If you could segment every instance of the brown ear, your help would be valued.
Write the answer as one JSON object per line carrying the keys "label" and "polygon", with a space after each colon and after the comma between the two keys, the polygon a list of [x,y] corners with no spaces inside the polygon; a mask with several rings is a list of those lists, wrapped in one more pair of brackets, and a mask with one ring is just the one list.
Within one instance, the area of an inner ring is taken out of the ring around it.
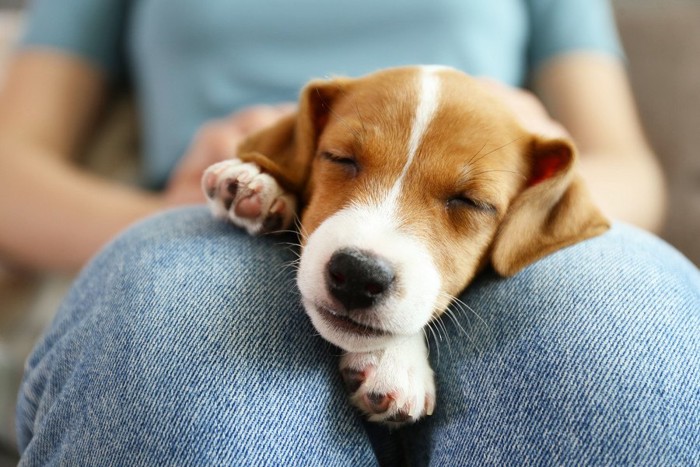
{"label": "brown ear", "polygon": [[315,154],[318,139],[327,121],[332,102],[341,91],[347,80],[335,79],[326,81],[313,81],[302,90],[299,101],[299,108],[296,114],[284,118],[277,123],[252,135],[242,142],[238,149],[238,157],[242,160],[256,163],[265,171],[271,174],[285,188],[297,194],[303,194],[309,177],[312,161]]}
{"label": "brown ear", "polygon": [[535,261],[561,248],[600,234],[609,229],[609,222],[593,203],[582,181],[573,171],[576,155],[573,144],[565,139],[547,140],[536,137],[532,144],[530,176],[528,185],[512,204],[499,228],[493,244],[491,258],[493,267],[500,275],[511,276]]}

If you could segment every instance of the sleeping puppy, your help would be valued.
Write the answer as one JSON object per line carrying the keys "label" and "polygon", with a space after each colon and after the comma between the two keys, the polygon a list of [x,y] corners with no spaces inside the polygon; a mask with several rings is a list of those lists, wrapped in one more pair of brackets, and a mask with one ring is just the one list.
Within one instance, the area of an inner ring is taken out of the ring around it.
{"label": "sleeping puppy", "polygon": [[531,135],[518,124],[514,116],[474,79],[453,69],[438,67],[407,67],[384,70],[358,79],[336,79],[310,82],[301,93],[298,113],[248,138],[239,148],[238,157],[209,167],[201,182],[212,212],[255,235],[291,226],[299,206],[302,251],[297,281],[305,310],[321,336],[345,351],[339,365],[354,404],[372,420],[394,424],[411,422],[434,412],[435,387],[422,331],[429,321],[437,318],[483,267],[491,266],[501,276],[509,276],[551,252],[606,231],[610,225],[591,202],[579,178],[573,174],[576,153],[571,141]]}

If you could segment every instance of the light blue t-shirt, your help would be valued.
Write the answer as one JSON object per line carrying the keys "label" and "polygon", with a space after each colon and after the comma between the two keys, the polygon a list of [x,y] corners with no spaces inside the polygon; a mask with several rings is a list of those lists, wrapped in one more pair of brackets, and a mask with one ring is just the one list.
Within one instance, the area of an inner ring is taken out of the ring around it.
{"label": "light blue t-shirt", "polygon": [[181,0],[35,0],[22,46],[47,46],[80,56],[115,78],[128,75],[138,97],[143,127],[145,178],[152,185],[163,184],[200,124],[248,105],[296,100],[300,88],[308,79],[335,75],[358,76],[384,67],[411,64],[446,64],[476,75],[487,75],[514,85],[526,85],[530,73],[552,56],[577,50],[589,50],[620,55],[621,51],[607,0]]}

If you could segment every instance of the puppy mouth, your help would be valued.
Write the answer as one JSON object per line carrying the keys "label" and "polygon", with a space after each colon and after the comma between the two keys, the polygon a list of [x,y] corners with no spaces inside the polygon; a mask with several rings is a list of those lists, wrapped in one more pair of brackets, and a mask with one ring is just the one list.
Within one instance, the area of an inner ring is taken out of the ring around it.
{"label": "puppy mouth", "polygon": [[328,308],[323,306],[317,306],[316,308],[321,318],[329,324],[339,329],[352,334],[369,337],[389,336],[391,334],[386,331],[354,320],[347,316],[343,316]]}

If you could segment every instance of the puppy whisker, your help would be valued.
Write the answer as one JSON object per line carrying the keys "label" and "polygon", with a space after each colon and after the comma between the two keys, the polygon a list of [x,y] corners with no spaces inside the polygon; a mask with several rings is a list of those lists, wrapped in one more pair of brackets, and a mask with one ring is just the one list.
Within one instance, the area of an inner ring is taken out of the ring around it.
{"label": "puppy whisker", "polygon": [[474,158],[478,156],[483,150],[486,146],[487,145],[487,141],[486,141],[479,150],[479,151],[472,156],[470,158],[468,161],[468,165],[471,165]]}
{"label": "puppy whisker", "polygon": [[[427,328],[430,332],[433,337],[433,342],[435,343],[437,363],[439,364],[440,358],[440,351],[439,342],[440,342],[435,331],[432,326],[432,322],[428,322],[424,329]],[[428,348],[430,348],[430,346],[428,343]]]}
{"label": "puppy whisker", "polygon": [[450,340],[450,336],[447,328],[444,321],[438,317],[435,321],[436,327],[440,327],[441,326],[443,331],[445,335],[445,340],[447,344],[449,353],[452,357],[454,354],[451,345]]}
{"label": "puppy whisker", "polygon": [[475,164],[486,157],[497,152],[514,143],[522,139],[525,135],[522,135],[501,146],[498,147],[484,154],[476,160],[474,161],[474,165]]}
{"label": "puppy whisker", "polygon": [[464,328],[454,314],[454,310],[451,308],[449,308],[445,310],[444,315],[451,319],[451,320],[462,334],[471,339],[472,337]]}
{"label": "puppy whisker", "polygon": [[[474,329],[469,318],[469,314],[473,314],[475,316],[483,323],[487,330],[489,330],[489,328],[485,321],[470,307],[458,298],[446,293],[442,292],[442,296],[452,300],[452,302],[448,308],[443,312],[454,324],[458,328],[460,333],[467,337],[480,356],[483,352],[479,345],[478,345]],[[460,312],[465,315],[469,328],[469,332],[464,328],[460,322],[458,314]]]}
{"label": "puppy whisker", "polygon": [[291,242],[280,242],[279,244],[287,247],[289,251],[290,251],[295,254],[295,256],[299,257],[301,256],[301,252],[300,251],[302,247],[303,246],[299,243]]}
{"label": "puppy whisker", "polygon": [[509,142],[498,147],[490,151],[485,153],[479,157],[474,160],[483,150],[486,145],[486,142],[482,147],[476,154],[469,159],[468,164],[471,168],[464,174],[464,177],[468,177],[474,169],[474,166],[479,162],[488,156],[497,152],[518,141],[525,136],[521,136],[514,139]]}
{"label": "puppy whisker", "polygon": [[426,346],[428,358],[430,355],[430,341],[426,331],[426,327],[423,327],[421,330]]}
{"label": "puppy whisker", "polygon": [[299,264],[290,262],[291,263],[287,263],[283,264],[282,268],[283,268],[286,270],[290,270],[294,272],[295,273],[297,273],[299,269]]}
{"label": "puppy whisker", "polygon": [[468,305],[463,301],[457,297],[451,296],[452,300],[456,307],[456,310],[460,311],[464,313],[470,312],[472,314],[482,323],[486,330],[490,332],[490,328],[488,324],[473,308]]}
{"label": "puppy whisker", "polygon": [[305,243],[308,239],[309,235],[306,231],[302,223],[301,224],[301,219],[297,216],[295,216],[294,220],[296,228],[298,234]]}

